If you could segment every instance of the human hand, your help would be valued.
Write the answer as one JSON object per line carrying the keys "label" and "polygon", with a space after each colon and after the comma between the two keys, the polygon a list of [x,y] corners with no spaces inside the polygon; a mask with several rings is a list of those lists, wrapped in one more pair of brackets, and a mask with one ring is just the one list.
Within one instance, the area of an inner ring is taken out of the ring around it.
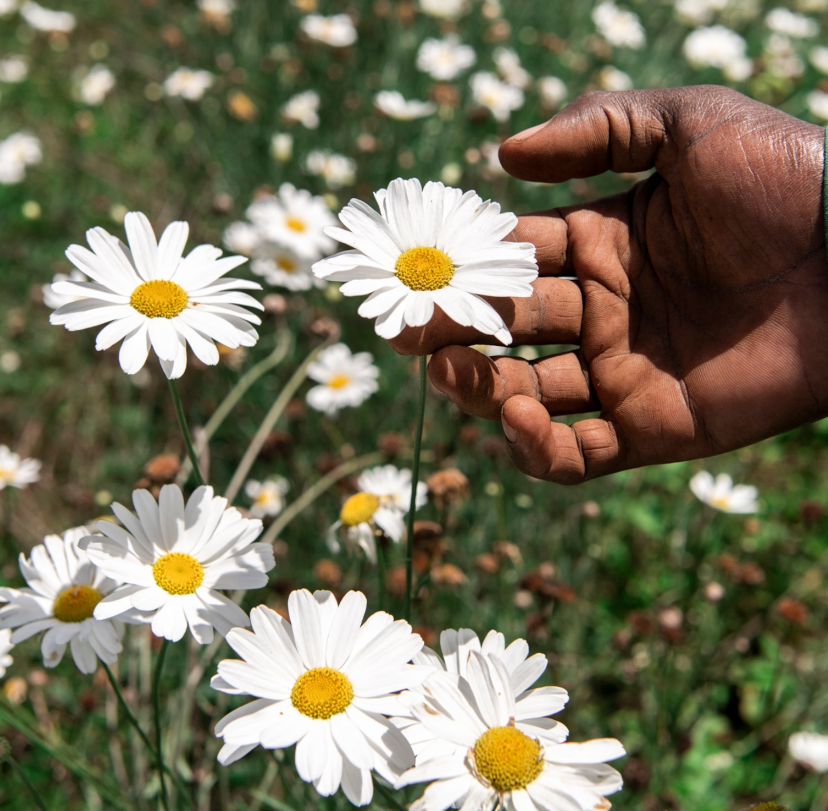
{"label": "human hand", "polygon": [[[822,210],[823,130],[727,89],[713,86],[658,91],[600,92],[581,96],[546,124],[515,136],[500,147],[501,164],[514,176],[526,180],[555,183],[605,172],[657,171],[622,195],[521,217],[512,238],[535,243],[540,274],[530,299],[490,299],[512,332],[515,344],[579,343],[580,349],[530,362],[511,356],[491,359],[467,346],[492,340],[453,323],[438,310],[427,327],[406,330],[390,343],[401,354],[434,353],[429,365],[430,381],[466,413],[502,422],[514,463],[529,475],[568,485],[628,468],[707,456],[732,450],[828,415],[828,280]],[[567,425],[549,418],[598,410],[601,416]],[[576,276],[578,284],[557,277]]]}

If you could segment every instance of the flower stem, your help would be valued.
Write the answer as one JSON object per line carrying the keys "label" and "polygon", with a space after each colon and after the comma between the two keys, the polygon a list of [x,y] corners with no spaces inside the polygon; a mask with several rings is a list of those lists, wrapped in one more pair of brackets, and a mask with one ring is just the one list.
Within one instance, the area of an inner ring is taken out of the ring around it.
{"label": "flower stem", "polygon": [[413,576],[413,533],[419,476],[420,458],[423,429],[427,380],[427,356],[419,356],[419,397],[417,417],[417,423],[414,440],[414,452],[412,468],[411,493],[408,515],[406,554],[406,579],[405,618],[411,623],[411,611]]}
{"label": "flower stem", "polygon": [[165,811],[169,811],[168,797],[164,771],[162,743],[162,735],[160,701],[160,680],[169,640],[164,639],[156,663],[152,687],[152,698],[154,710],[155,731],[158,773],[160,783],[162,804]]}
{"label": "flower stem", "polygon": [[193,443],[180,398],[175,383],[172,379],[168,379],[171,394],[179,426],[184,439],[188,454],[196,480],[199,486],[205,485],[200,469],[196,452]]}
{"label": "flower stem", "polygon": [[7,753],[3,759],[3,761],[8,763],[17,773],[31,794],[37,807],[43,811],[47,811],[47,806],[22,768],[15,760],[10,753]]}
{"label": "flower stem", "polygon": [[377,554],[377,567],[378,607],[379,611],[383,611],[385,607],[386,571],[386,551],[382,542],[384,539],[376,538]]}

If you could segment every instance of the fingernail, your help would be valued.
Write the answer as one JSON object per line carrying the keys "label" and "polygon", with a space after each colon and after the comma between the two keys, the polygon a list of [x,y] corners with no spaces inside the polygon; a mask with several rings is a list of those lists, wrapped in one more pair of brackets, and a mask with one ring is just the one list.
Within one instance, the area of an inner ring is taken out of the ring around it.
{"label": "fingernail", "polygon": [[505,435],[508,442],[513,444],[517,439],[518,435],[516,430],[503,418],[502,421],[502,427]]}
{"label": "fingernail", "polygon": [[548,122],[543,123],[523,131],[512,137],[509,140],[520,142],[529,138],[544,128]]}

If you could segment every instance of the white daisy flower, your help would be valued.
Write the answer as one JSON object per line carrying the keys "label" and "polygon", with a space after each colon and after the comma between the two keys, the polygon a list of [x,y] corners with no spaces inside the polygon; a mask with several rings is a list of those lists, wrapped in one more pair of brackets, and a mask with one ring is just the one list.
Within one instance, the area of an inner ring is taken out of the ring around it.
{"label": "white daisy flower", "polygon": [[5,140],[0,141],[0,184],[10,185],[20,182],[24,179],[26,168],[39,163],[42,159],[42,151],[40,141],[37,137],[24,131],[9,135]]}
{"label": "white daisy flower", "polygon": [[178,96],[190,101],[197,101],[201,99],[206,91],[212,86],[214,79],[213,74],[205,70],[197,70],[185,67],[179,67],[164,81],[163,88],[166,96]]}
{"label": "white daisy flower", "polygon": [[599,32],[610,44],[638,50],[644,47],[646,43],[646,35],[639,18],[634,12],[620,9],[612,0],[605,0],[592,10],[592,19]]}
{"label": "white daisy flower", "polygon": [[471,84],[472,93],[474,101],[490,110],[497,121],[507,121],[511,112],[523,106],[525,98],[523,93],[520,89],[500,80],[493,74],[481,71],[472,75]]}
{"label": "white daisy flower", "polygon": [[362,623],[367,601],[362,592],[347,592],[339,606],[330,591],[293,591],[288,600],[289,623],[264,605],[253,609],[251,616],[253,632],[233,630],[226,640],[245,661],[223,660],[211,684],[215,689],[232,694],[248,694],[258,698],[220,719],[214,732],[225,741],[218,760],[227,766],[260,745],[271,750],[296,744],[295,765],[299,776],[325,797],[334,794],[341,786],[348,800],[359,807],[369,804],[373,796],[372,769],[391,783],[414,762],[409,744],[385,715],[397,713],[401,707],[395,693],[418,684],[429,670],[408,664],[423,643],[406,622],[379,611]]}
{"label": "white daisy flower", "polygon": [[823,120],[828,121],[828,93],[820,90],[815,90],[807,94],[806,99],[806,103],[810,112],[816,117]]}
{"label": "white daisy flower", "polygon": [[305,169],[309,174],[323,178],[330,189],[337,189],[354,183],[356,174],[356,162],[346,156],[326,150],[313,150],[306,156]]}
{"label": "white daisy flower", "polygon": [[214,628],[224,636],[234,627],[250,625],[246,613],[218,590],[228,589],[257,589],[267,584],[267,572],[275,566],[272,545],[253,542],[262,530],[262,522],[245,518],[223,498],[214,497],[212,487],[196,488],[186,505],[178,485],[165,485],[161,490],[158,503],[146,489],[133,491],[133,501],[137,516],[116,502],[111,507],[124,528],[104,519],[96,525],[106,538],[92,537],[83,540],[89,557],[101,570],[125,584],[106,597],[96,606],[94,617],[107,620],[136,608],[151,625],[154,635],[173,641],[181,640],[188,627],[198,643],[206,644],[212,641]]}
{"label": "white daisy flower", "polygon": [[28,61],[25,56],[15,55],[10,55],[0,59],[0,82],[11,83],[18,83],[24,81],[28,75],[29,69]]}
{"label": "white daisy flower", "polygon": [[251,324],[260,324],[261,320],[243,307],[263,308],[260,303],[239,289],[262,289],[258,282],[220,277],[247,260],[239,255],[220,258],[222,250],[209,245],[200,245],[182,258],[189,231],[187,222],[174,222],[167,227],[158,242],[146,216],[138,212],[129,212],[124,219],[129,248],[101,227],[90,229],[86,235],[92,251],[73,244],[65,252],[70,261],[94,280],[90,282],[63,281],[52,285],[57,295],[78,296],[84,300],[65,304],[51,315],[50,322],[74,331],[107,324],[97,335],[96,349],[103,351],[123,339],[120,350],[120,365],[126,374],[135,374],[144,366],[151,346],[154,350],[168,379],[180,378],[187,367],[187,343],[199,360],[208,365],[218,364],[219,355],[214,340],[230,348],[255,345],[259,335]]}
{"label": "white daisy flower", "polygon": [[554,109],[558,107],[566,97],[568,93],[566,85],[560,78],[552,76],[548,76],[537,79],[536,86],[544,106]]}
{"label": "white daisy flower", "polygon": [[315,287],[320,288],[326,285],[324,281],[315,277],[312,272],[312,260],[299,255],[293,251],[279,244],[267,241],[262,241],[254,248],[251,269],[253,273],[262,277],[267,284],[285,288],[292,291],[305,291]]}
{"label": "white daisy flower", "polygon": [[759,509],[757,488],[749,485],[734,485],[731,477],[727,474],[719,474],[715,479],[708,471],[700,471],[691,478],[689,485],[692,492],[699,500],[712,507],[723,512],[743,514],[755,513]]}
{"label": "white daisy flower", "polygon": [[426,14],[437,18],[453,20],[457,20],[461,16],[468,11],[468,4],[467,0],[419,0],[419,7],[422,12]]}
{"label": "white daisy flower", "polygon": [[96,64],[78,78],[77,96],[83,103],[94,106],[102,104],[108,94],[114,87],[116,82],[115,77],[111,70],[102,64]]}
{"label": "white daisy flower", "polygon": [[342,13],[330,16],[324,16],[316,14],[307,15],[300,21],[300,28],[310,38],[333,47],[347,47],[357,41],[357,31],[350,16]]}
{"label": "white daisy flower", "polygon": [[251,480],[247,481],[245,487],[245,494],[251,499],[252,503],[249,513],[252,518],[259,518],[278,515],[284,507],[284,497],[290,488],[288,481],[279,475],[262,482]]}
{"label": "white daisy flower", "polygon": [[41,645],[44,665],[49,668],[57,666],[62,659],[68,643],[77,668],[85,674],[94,673],[98,659],[110,665],[115,663],[122,650],[123,624],[109,619],[99,620],[92,615],[97,605],[119,585],[120,581],[111,579],[93,564],[78,543],[89,533],[83,526],[65,531],[62,536],[50,535],[44,538],[44,544],[33,547],[30,561],[21,553],[19,560],[20,569],[30,588],[0,588],[0,625],[0,629],[14,629],[10,642],[17,644],[45,630]]}
{"label": "white daisy flower", "polygon": [[778,33],[797,38],[807,38],[815,36],[819,33],[820,27],[818,21],[783,7],[779,7],[770,11],[766,17],[766,25],[772,30]]}
{"label": "white daisy flower", "polygon": [[344,343],[337,343],[323,350],[308,367],[308,377],[320,384],[309,390],[306,398],[309,405],[316,410],[324,413],[330,417],[335,417],[341,408],[359,406],[379,389],[377,381],[379,370],[373,363],[373,355],[367,351],[354,354]]}
{"label": "white daisy flower", "polygon": [[27,0],[20,8],[20,13],[29,25],[37,30],[49,33],[70,33],[76,27],[76,19],[70,12],[50,10],[41,6],[32,0]]}
{"label": "white daisy flower", "polygon": [[8,629],[0,631],[0,679],[4,676],[7,670],[13,663],[13,658],[9,653],[14,646],[11,642],[11,637],[12,633],[11,629]]}
{"label": "white daisy flower", "polygon": [[293,136],[288,133],[275,133],[271,138],[270,152],[273,158],[279,162],[284,163],[290,160],[293,154],[293,145],[294,141]]}
{"label": "white daisy flower", "polygon": [[254,201],[247,210],[247,216],[256,227],[263,239],[289,249],[299,256],[314,260],[333,249],[335,242],[324,233],[324,227],[335,222],[335,218],[321,197],[311,195],[309,191],[295,188],[291,183],[284,183],[280,187],[277,195],[269,195]]}
{"label": "white daisy flower", "polygon": [[629,90],[634,87],[634,83],[631,77],[626,73],[613,66],[609,65],[602,68],[598,73],[596,79],[598,84],[602,89],[612,91],[620,91]]}
{"label": "white daisy flower", "polygon": [[397,120],[408,121],[425,117],[432,115],[436,110],[435,103],[416,100],[406,100],[399,91],[381,91],[375,95],[375,106],[383,113],[389,117]]}
{"label": "white daisy flower", "polygon": [[320,102],[319,94],[313,90],[308,90],[293,96],[282,108],[282,115],[286,120],[300,123],[308,129],[316,129],[319,125],[318,109]]}
{"label": "white daisy flower", "polygon": [[500,47],[495,50],[493,57],[496,66],[502,78],[509,84],[524,91],[532,82],[532,75],[522,67],[519,56],[512,48]]}
{"label": "white daisy flower", "polygon": [[450,754],[428,759],[418,758],[416,766],[404,774],[396,783],[397,788],[415,783],[433,781],[422,797],[411,806],[412,811],[443,811],[454,804],[468,810],[491,811],[495,806],[511,811],[577,811],[608,807],[604,797],[622,788],[621,775],[605,762],[625,755],[624,747],[616,739],[601,739],[578,743],[555,743],[548,737],[534,737],[534,728],[527,732],[521,729],[523,717],[537,718],[545,706],[556,706],[558,699],[543,693],[544,688],[532,691],[527,698],[515,700],[511,677],[501,659],[472,651],[469,655],[465,678],[459,678],[449,673],[435,672],[423,682],[423,694],[411,702],[410,709],[415,718],[434,736],[457,748]]}
{"label": "white daisy flower", "polygon": [[793,758],[813,770],[820,773],[828,772],[828,736],[807,732],[797,732],[790,736],[788,744],[789,752]]}
{"label": "white daisy flower", "polygon": [[0,17],[6,17],[17,11],[20,0],[0,0]]}
{"label": "white daisy flower", "polygon": [[90,281],[84,273],[76,269],[72,269],[69,274],[58,273],[54,275],[52,283],[43,285],[41,287],[44,304],[51,309],[57,309],[65,304],[82,299],[82,296],[70,296],[60,295],[54,292],[52,285],[56,283],[65,281],[84,282]]}
{"label": "white daisy flower", "polygon": [[743,37],[727,27],[720,25],[698,28],[689,34],[683,45],[683,53],[690,63],[697,68],[712,67],[723,69],[734,63],[739,63],[745,59],[747,44]]}
{"label": "white daisy flower", "polygon": [[828,47],[822,46],[818,46],[813,48],[812,48],[809,54],[809,59],[812,65],[820,72],[828,76]]}
{"label": "white daisy flower", "polygon": [[30,458],[23,459],[16,453],[11,452],[7,445],[0,445],[0,492],[7,487],[13,487],[21,489],[39,480],[41,461]]}
{"label": "white daisy flower", "polygon": [[235,253],[250,257],[258,246],[261,240],[258,229],[253,224],[242,221],[237,221],[228,226],[225,230],[223,236],[223,243],[227,248]]}
{"label": "white daisy flower", "polygon": [[371,294],[359,307],[359,315],[376,319],[376,334],[388,340],[398,335],[406,325],[416,327],[429,323],[436,304],[455,322],[494,336],[502,343],[511,344],[511,336],[499,314],[481,296],[530,296],[537,273],[533,244],[502,241],[517,225],[517,216],[501,212],[498,203],[484,201],[473,191],[465,192],[430,181],[423,189],[418,180],[395,180],[375,194],[380,209],[379,214],[362,201],[354,199],[340,213],[340,221],[348,228],[326,228],[326,234],[353,248],[314,264],[314,274],[330,281],[345,282],[340,291],[347,296]]}
{"label": "white daisy flower", "polygon": [[[408,469],[398,469],[392,463],[363,471],[357,481],[357,486],[360,491],[372,494],[378,497],[382,506],[391,506],[404,514],[408,512],[410,504],[411,492],[412,471]],[[418,482],[415,509],[419,509],[427,504],[428,496],[428,486],[423,482]]]}
{"label": "white daisy flower", "polygon": [[229,17],[237,7],[235,0],[197,0],[197,7],[202,14],[209,18],[214,18],[223,19]]}
{"label": "white daisy flower", "polygon": [[417,52],[416,65],[419,70],[428,74],[434,79],[440,81],[449,81],[453,79],[463,71],[474,65],[476,58],[475,50],[469,45],[461,44],[459,38],[456,34],[450,34],[442,39],[428,38],[422,42]]}

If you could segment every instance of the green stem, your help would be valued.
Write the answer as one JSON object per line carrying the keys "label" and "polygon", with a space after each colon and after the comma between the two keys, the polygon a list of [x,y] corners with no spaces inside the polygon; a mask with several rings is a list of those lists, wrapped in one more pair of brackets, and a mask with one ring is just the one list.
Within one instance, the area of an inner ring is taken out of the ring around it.
{"label": "green stem", "polygon": [[179,426],[184,439],[187,451],[198,486],[204,486],[205,482],[202,476],[198,462],[198,458],[195,450],[182,405],[175,383],[172,379],[168,379],[169,386]]}
{"label": "green stem", "polygon": [[48,811],[45,803],[35,788],[22,768],[9,753],[5,759],[9,764],[17,773],[30,792],[37,806],[43,811]]}
{"label": "green stem", "polygon": [[382,539],[377,539],[376,543],[377,549],[377,563],[378,595],[378,610],[383,611],[385,606],[386,574],[386,551],[382,543]]}
{"label": "green stem", "polygon": [[417,417],[417,425],[415,431],[414,454],[412,467],[411,494],[409,508],[406,547],[406,578],[405,617],[410,623],[412,619],[411,610],[413,575],[413,533],[419,476],[420,458],[423,429],[427,380],[427,356],[420,356],[419,363],[419,383],[420,387]]}
{"label": "green stem", "polygon": [[168,645],[168,640],[164,639],[156,663],[152,687],[152,698],[154,710],[155,731],[158,773],[161,791],[162,804],[165,811],[169,811],[167,790],[164,772],[162,741],[162,733],[160,703],[160,683],[161,675]]}

